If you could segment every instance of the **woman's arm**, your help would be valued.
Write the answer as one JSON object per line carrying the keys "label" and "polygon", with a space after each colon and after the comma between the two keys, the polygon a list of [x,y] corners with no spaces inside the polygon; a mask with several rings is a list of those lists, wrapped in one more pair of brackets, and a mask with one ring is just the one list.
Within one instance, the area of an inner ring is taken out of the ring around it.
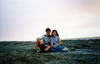
{"label": "woman's arm", "polygon": [[53,47],[53,42],[51,37],[51,47]]}
{"label": "woman's arm", "polygon": [[55,46],[63,44],[62,43],[60,37],[58,36],[59,43],[55,45]]}
{"label": "woman's arm", "polygon": [[63,44],[62,43],[62,42],[59,36],[58,35],[59,45]]}

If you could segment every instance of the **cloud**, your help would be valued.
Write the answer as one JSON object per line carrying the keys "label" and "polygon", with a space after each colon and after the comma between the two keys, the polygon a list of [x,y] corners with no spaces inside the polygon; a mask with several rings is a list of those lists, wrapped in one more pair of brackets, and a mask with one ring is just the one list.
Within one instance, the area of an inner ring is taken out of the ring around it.
{"label": "cloud", "polygon": [[39,37],[45,33],[45,28],[50,27],[52,29],[57,29],[62,38],[68,38],[85,37],[100,36],[100,30],[99,32],[100,24],[100,11],[100,6],[99,8],[100,3],[99,0],[27,0],[8,0],[10,1],[5,0],[1,0],[2,4],[0,13],[3,13],[0,15],[2,18],[0,20],[0,36],[0,40],[34,40],[38,37]]}

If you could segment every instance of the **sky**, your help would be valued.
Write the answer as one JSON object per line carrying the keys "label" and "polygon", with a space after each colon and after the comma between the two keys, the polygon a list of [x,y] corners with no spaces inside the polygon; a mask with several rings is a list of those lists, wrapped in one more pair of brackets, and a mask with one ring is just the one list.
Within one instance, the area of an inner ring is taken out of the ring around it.
{"label": "sky", "polygon": [[48,27],[52,29],[52,30],[55,29],[57,30],[59,34],[61,39],[77,38],[88,37],[99,37],[100,35],[100,0],[0,0],[0,41],[35,41],[37,37],[41,37],[44,33],[45,35],[45,29]]}

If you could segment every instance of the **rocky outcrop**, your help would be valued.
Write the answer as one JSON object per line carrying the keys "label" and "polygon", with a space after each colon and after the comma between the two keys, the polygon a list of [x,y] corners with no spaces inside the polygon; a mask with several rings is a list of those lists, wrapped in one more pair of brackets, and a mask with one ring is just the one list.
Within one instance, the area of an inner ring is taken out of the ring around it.
{"label": "rocky outcrop", "polygon": [[11,41],[7,42],[0,42],[0,64],[99,64],[100,62],[100,40],[98,39],[90,39],[86,40],[63,40],[62,43],[63,41],[63,46],[68,47],[69,49],[69,51],[67,52],[55,52],[41,53],[37,52],[39,53],[33,54],[32,52],[35,43],[31,42],[18,42],[14,41],[10,42]]}

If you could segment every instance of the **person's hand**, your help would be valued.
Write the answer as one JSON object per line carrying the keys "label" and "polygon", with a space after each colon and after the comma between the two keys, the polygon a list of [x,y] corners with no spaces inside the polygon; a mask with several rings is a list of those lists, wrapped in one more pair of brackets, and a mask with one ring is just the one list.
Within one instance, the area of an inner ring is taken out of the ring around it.
{"label": "person's hand", "polygon": [[54,48],[58,45],[60,44],[57,44],[51,47]]}
{"label": "person's hand", "polygon": [[55,48],[57,45],[54,45]]}
{"label": "person's hand", "polygon": [[51,48],[55,48],[55,46],[51,46]]}
{"label": "person's hand", "polygon": [[54,48],[58,45],[54,45],[53,48]]}
{"label": "person's hand", "polygon": [[57,46],[51,46],[51,48],[55,48]]}
{"label": "person's hand", "polygon": [[60,44],[56,44],[55,47],[58,45]]}

